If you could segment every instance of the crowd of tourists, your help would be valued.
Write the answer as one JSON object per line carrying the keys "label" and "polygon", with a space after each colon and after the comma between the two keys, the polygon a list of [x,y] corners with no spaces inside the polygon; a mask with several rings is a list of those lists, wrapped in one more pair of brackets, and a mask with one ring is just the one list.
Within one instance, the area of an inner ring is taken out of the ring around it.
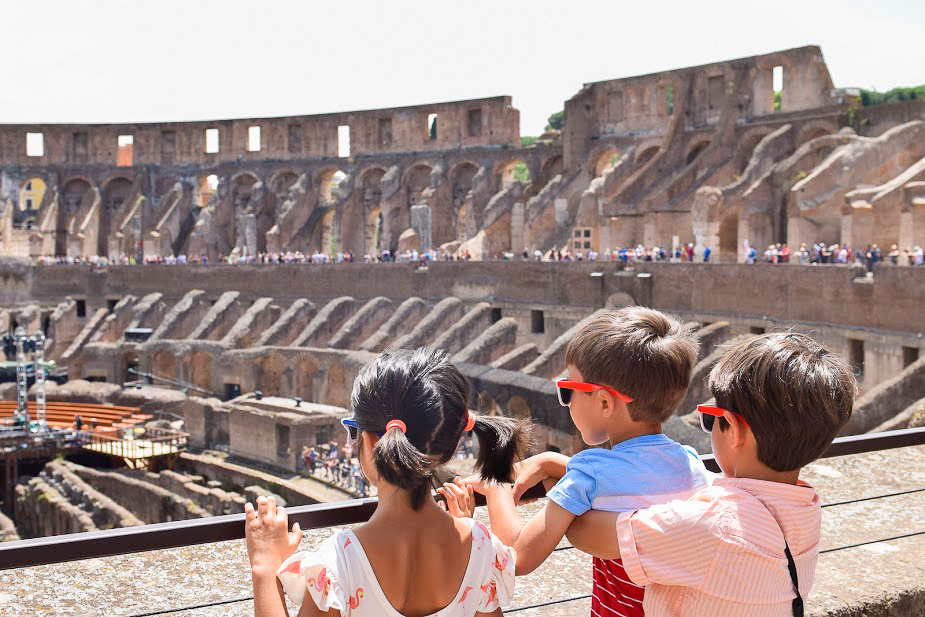
{"label": "crowd of tourists", "polygon": [[[751,246],[745,248],[745,263],[816,265],[822,264],[857,265],[871,268],[879,264],[902,266],[925,266],[925,250],[918,245],[900,250],[894,243],[887,252],[874,243],[857,250],[847,245],[819,242],[809,245],[805,243],[792,250],[786,243],[771,244],[763,251]],[[504,251],[488,259],[501,261],[528,260],[550,262],[608,261],[627,265],[638,262],[690,263],[708,263],[715,261],[713,248],[708,247],[698,248],[689,243],[675,248],[638,245],[634,247],[608,248],[599,252],[592,249],[583,250],[524,250],[520,253]],[[208,255],[144,255],[140,261],[133,255],[123,254],[115,258],[103,256],[41,256],[34,259],[35,265],[82,265],[100,269],[113,265],[209,265]],[[340,264],[357,263],[360,259],[353,253],[340,251],[335,253],[288,251],[283,253],[265,252],[248,255],[233,253],[214,262],[229,265],[304,264]],[[474,259],[469,251],[450,252],[441,250],[419,251],[415,249],[393,252],[385,249],[378,254],[364,254],[362,263],[392,263],[425,265],[434,261],[468,261]]]}

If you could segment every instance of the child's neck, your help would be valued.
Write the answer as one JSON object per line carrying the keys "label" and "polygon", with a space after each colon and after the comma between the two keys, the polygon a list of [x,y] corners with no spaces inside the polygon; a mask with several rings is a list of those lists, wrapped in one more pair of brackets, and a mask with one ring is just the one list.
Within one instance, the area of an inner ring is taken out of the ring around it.
{"label": "child's neck", "polygon": [[780,472],[772,469],[756,460],[751,461],[741,461],[731,470],[731,474],[723,474],[729,477],[747,479],[752,479],[770,482],[775,482],[785,484],[797,485],[799,481],[799,477],[800,469]]}
{"label": "child's neck", "polygon": [[657,424],[640,422],[623,423],[619,426],[613,426],[609,431],[609,438],[612,446],[625,441],[638,437],[650,435],[657,435],[662,433],[662,428],[661,424]]}
{"label": "child's neck", "polygon": [[446,513],[438,507],[432,499],[426,499],[424,505],[416,510],[412,508],[409,492],[385,482],[381,482],[377,485],[378,503],[376,510],[370,518],[370,522],[384,523],[395,522],[406,524],[409,517],[431,517],[442,518]]}

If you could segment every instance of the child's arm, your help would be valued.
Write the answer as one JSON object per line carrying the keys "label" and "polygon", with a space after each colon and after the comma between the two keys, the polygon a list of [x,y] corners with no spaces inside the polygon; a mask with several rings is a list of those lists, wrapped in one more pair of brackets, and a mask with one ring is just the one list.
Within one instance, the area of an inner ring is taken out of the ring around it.
{"label": "child's arm", "polygon": [[277,580],[276,573],[283,560],[294,552],[302,538],[303,534],[297,522],[293,527],[292,533],[288,535],[288,516],[283,508],[277,509],[274,497],[259,497],[257,501],[258,507],[257,512],[249,502],[245,505],[246,519],[246,543],[251,569],[254,593],[255,617],[288,617],[282,589]]}
{"label": "child's arm", "polygon": [[513,490],[515,503],[520,503],[520,498],[526,490],[538,483],[543,482],[545,489],[550,489],[550,479],[553,484],[565,475],[569,457],[558,453],[550,452],[545,452],[528,458],[516,465],[517,474]]}
{"label": "child's arm", "polygon": [[492,530],[502,543],[515,549],[517,555],[516,562],[516,576],[528,574],[537,568],[553,551],[576,516],[552,501],[548,502],[534,517],[524,525],[514,504],[512,487],[494,484],[484,488]]}
{"label": "child's arm", "polygon": [[616,527],[618,513],[592,510],[574,519],[568,529],[566,535],[571,544],[583,552],[602,559],[620,559],[620,553]]}

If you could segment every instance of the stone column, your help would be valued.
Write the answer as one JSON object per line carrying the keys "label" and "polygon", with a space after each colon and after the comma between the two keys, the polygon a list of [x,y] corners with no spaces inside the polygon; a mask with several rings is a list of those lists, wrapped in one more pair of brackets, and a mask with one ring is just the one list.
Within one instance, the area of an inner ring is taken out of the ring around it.
{"label": "stone column", "polygon": [[238,218],[236,227],[238,235],[236,247],[241,249],[242,254],[251,255],[255,255],[257,251],[257,245],[256,241],[257,235],[256,215],[253,213],[242,213]]}
{"label": "stone column", "polygon": [[417,233],[419,238],[421,251],[425,252],[431,250],[432,246],[432,215],[430,206],[421,204],[411,206],[411,228]]}

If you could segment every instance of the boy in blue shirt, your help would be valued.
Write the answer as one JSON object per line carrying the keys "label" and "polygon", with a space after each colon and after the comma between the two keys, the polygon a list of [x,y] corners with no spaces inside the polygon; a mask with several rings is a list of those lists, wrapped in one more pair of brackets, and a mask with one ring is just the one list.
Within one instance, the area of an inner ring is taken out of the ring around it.
{"label": "boy in blue shirt", "polygon": [[[517,550],[516,571],[518,575],[530,573],[545,560],[561,540],[574,519],[591,509],[622,512],[689,497],[709,484],[710,476],[694,450],[672,441],[661,432],[662,423],[672,416],[686,393],[699,348],[690,331],[677,320],[652,309],[631,307],[600,315],[579,331],[566,349],[567,380],[557,382],[560,403],[567,407],[585,445],[594,446],[610,442],[611,449],[587,449],[570,458],[549,451],[522,462],[515,486],[470,482],[474,489],[486,495],[491,526],[498,539]],[[642,615],[643,588],[630,583],[620,561],[594,558],[592,612],[598,615],[611,614],[610,608],[624,615]],[[548,492],[549,501],[540,512],[524,524],[514,505],[525,489],[541,481],[549,488],[554,480],[559,480]]]}

